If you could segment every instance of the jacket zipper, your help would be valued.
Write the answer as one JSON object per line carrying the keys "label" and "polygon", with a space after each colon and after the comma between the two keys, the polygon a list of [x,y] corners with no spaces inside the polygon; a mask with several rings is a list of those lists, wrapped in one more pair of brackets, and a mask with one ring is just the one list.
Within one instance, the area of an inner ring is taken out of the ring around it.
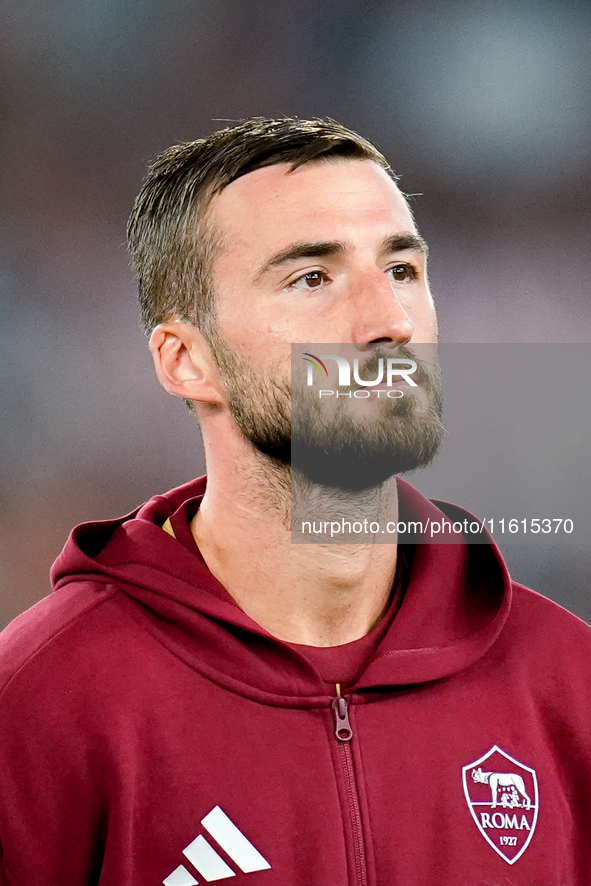
{"label": "jacket zipper", "polygon": [[336,695],[331,704],[335,725],[335,735],[338,740],[348,802],[352,830],[356,880],[357,886],[367,886],[367,869],[362,828],[361,811],[350,742],[354,736],[349,719],[348,705],[347,701],[341,694],[340,684],[336,684]]}

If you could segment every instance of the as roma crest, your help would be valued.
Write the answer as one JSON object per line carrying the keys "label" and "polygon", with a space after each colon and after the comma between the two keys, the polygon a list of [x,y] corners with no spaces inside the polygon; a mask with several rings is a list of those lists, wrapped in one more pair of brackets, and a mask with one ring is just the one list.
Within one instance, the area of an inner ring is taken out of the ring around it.
{"label": "as roma crest", "polygon": [[537,822],[539,805],[538,785],[535,770],[519,762],[495,745],[486,754],[462,769],[464,793],[472,816],[480,832],[493,849],[510,865],[514,864],[523,854],[531,842]]}

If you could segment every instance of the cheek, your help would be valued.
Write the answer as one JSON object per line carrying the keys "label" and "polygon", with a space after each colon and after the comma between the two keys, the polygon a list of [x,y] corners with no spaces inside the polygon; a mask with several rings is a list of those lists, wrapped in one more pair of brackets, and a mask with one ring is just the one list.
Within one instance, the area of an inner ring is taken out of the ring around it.
{"label": "cheek", "polygon": [[268,379],[289,379],[291,372],[291,343],[288,330],[283,318],[275,324],[268,314],[251,312],[241,314],[236,313],[232,316],[220,317],[218,324],[218,333],[225,347],[240,359],[244,360],[253,371]]}
{"label": "cheek", "polygon": [[235,349],[244,355],[259,361],[263,360],[277,370],[285,364],[289,367],[291,358],[291,343],[309,342],[310,329],[304,330],[304,325],[295,321],[293,317],[287,317],[285,307],[267,305],[263,307],[251,304],[249,309],[225,311],[219,318],[218,331],[229,347]]}
{"label": "cheek", "polygon": [[291,341],[286,330],[279,329],[267,319],[267,323],[260,317],[261,322],[253,323],[253,317],[226,326],[219,330],[228,347],[256,363],[263,362],[271,367],[271,371],[279,369],[284,364],[289,364],[291,352]]}
{"label": "cheek", "polygon": [[433,301],[429,294],[418,308],[414,317],[415,331],[413,338],[416,341],[433,342],[437,340],[438,330],[437,318]]}

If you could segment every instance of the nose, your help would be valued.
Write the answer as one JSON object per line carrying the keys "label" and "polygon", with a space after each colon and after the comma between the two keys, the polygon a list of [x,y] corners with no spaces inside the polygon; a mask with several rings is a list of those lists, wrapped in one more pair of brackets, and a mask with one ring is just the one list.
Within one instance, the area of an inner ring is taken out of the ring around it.
{"label": "nose", "polygon": [[371,274],[365,274],[362,279],[358,279],[352,287],[351,300],[354,312],[352,327],[352,341],[360,351],[369,350],[376,346],[386,344],[405,344],[411,340],[414,330],[414,325],[389,280],[380,269],[376,268]]}

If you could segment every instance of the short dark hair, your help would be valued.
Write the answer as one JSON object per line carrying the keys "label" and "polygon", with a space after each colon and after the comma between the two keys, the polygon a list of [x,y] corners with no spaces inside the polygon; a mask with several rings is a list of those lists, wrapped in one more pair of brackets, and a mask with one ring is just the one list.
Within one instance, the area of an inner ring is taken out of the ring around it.
{"label": "short dark hair", "polygon": [[213,133],[208,138],[173,146],[157,157],[151,166],[133,208],[128,225],[128,242],[138,280],[142,320],[148,334],[160,323],[173,316],[193,323],[205,330],[212,325],[213,301],[209,273],[215,242],[207,228],[205,216],[211,199],[237,178],[257,169],[280,163],[290,163],[292,170],[306,163],[327,158],[368,159],[377,163],[397,180],[386,159],[372,144],[353,131],[330,119],[303,120],[287,117],[278,119],[254,118]]}

